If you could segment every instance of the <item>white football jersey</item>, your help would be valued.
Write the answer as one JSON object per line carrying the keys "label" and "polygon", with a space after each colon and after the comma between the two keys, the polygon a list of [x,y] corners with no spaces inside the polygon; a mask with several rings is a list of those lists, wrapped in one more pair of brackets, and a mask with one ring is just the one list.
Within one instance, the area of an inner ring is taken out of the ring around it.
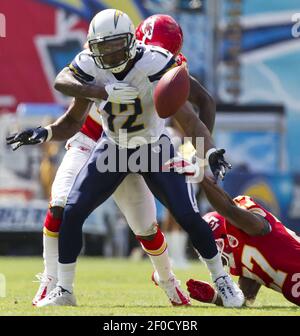
{"label": "white football jersey", "polygon": [[137,48],[137,53],[134,60],[134,65],[127,74],[122,74],[122,79],[119,74],[114,74],[108,70],[100,69],[95,63],[89,51],[85,50],[78,54],[70,65],[70,68],[75,76],[82,81],[101,86],[118,82],[126,83],[139,89],[139,95],[134,104],[118,104],[105,101],[98,102],[94,100],[98,107],[100,113],[101,121],[104,131],[109,138],[122,147],[133,147],[143,144],[157,141],[165,129],[165,120],[159,117],[155,109],[153,98],[153,93],[155,86],[160,78],[169,70],[177,65],[177,64],[172,54],[163,48],[140,44]]}

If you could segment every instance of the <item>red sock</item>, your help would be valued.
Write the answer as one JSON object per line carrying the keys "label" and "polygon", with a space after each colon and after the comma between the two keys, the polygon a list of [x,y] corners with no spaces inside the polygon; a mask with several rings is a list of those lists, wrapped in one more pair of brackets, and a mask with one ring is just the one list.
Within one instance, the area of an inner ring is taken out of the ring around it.
{"label": "red sock", "polygon": [[151,240],[147,240],[143,239],[139,236],[135,236],[140,242],[145,252],[150,255],[155,256],[161,255],[166,249],[167,248],[167,244],[164,236],[160,229],[158,228],[154,238]]}
{"label": "red sock", "polygon": [[62,220],[63,219],[54,218],[49,209],[47,212],[47,214],[44,223],[44,232],[46,235],[53,236],[58,236],[58,234]]}

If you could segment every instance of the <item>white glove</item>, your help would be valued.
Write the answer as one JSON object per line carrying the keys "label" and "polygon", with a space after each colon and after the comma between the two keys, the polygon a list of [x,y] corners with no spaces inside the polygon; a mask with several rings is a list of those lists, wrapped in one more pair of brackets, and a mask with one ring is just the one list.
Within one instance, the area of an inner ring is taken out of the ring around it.
{"label": "white glove", "polygon": [[106,84],[105,89],[108,94],[107,102],[108,101],[109,101],[113,103],[122,104],[134,104],[135,100],[138,96],[139,92],[136,88],[129,86],[129,84],[125,83],[115,83],[111,84]]}

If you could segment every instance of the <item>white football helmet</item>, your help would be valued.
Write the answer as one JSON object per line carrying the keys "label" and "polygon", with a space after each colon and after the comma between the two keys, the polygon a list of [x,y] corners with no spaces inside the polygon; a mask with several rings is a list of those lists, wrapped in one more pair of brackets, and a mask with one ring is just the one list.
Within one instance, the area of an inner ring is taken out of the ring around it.
{"label": "white football helmet", "polygon": [[92,20],[89,27],[88,38],[89,47],[96,65],[102,69],[109,69],[114,73],[118,73],[124,70],[129,60],[135,57],[136,53],[136,48],[135,29],[131,20],[127,14],[115,9],[107,9],[98,13]]}

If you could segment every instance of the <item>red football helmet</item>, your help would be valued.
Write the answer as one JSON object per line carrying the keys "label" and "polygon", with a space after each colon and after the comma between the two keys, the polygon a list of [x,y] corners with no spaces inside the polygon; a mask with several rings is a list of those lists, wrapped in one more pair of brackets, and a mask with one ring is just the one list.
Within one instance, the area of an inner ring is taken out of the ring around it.
{"label": "red football helmet", "polygon": [[232,250],[232,246],[233,247],[237,246],[238,242],[233,236],[229,236],[226,229],[225,218],[220,215],[219,213],[215,212],[210,212],[203,216],[203,219],[208,223],[212,230],[215,241],[220,252],[226,261],[228,266],[233,266],[234,262]]}
{"label": "red football helmet", "polygon": [[135,32],[137,40],[139,40],[146,44],[154,45],[159,46],[170,51],[173,55],[177,56],[180,51],[182,47],[183,41],[183,35],[182,30],[179,24],[169,15],[157,14],[149,17],[140,23]]}

